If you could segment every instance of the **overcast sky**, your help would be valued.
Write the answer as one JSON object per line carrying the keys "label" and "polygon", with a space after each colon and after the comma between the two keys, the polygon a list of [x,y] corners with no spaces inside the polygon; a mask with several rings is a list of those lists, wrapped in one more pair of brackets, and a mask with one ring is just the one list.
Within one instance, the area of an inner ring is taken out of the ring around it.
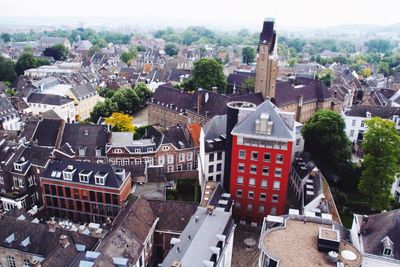
{"label": "overcast sky", "polygon": [[350,0],[219,0],[115,0],[108,1],[102,0],[69,0],[65,1],[55,0],[0,0],[0,16],[59,17],[105,17],[109,18],[116,17],[132,18],[132,24],[138,25],[142,23],[168,23],[185,25],[192,24],[200,24],[220,26],[224,27],[230,24],[241,25],[245,28],[252,28],[262,22],[265,17],[275,17],[278,27],[324,27],[349,23],[354,24],[371,24],[386,25],[400,22],[400,0],[381,0],[377,1],[367,0],[358,1]]}

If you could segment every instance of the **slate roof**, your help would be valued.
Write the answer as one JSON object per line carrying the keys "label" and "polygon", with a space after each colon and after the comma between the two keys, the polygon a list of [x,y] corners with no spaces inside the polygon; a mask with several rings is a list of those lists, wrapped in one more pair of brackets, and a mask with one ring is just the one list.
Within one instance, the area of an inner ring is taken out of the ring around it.
{"label": "slate roof", "polygon": [[[238,72],[229,74],[227,80],[228,86],[232,87],[232,88],[234,87],[242,89],[243,87],[244,81],[249,78],[255,78],[256,73],[254,72]],[[249,89],[253,89],[255,88],[251,88]]]}
{"label": "slate roof", "polygon": [[112,257],[120,257],[128,259],[128,266],[134,266],[141,255],[147,235],[149,235],[151,229],[157,218],[152,209],[148,201],[140,198],[132,201],[122,210],[117,218],[113,223],[113,229],[105,237],[96,249],[96,251],[102,254],[96,259],[95,266],[108,267],[115,267]]}
{"label": "slate roof", "polygon": [[[198,203],[181,201],[174,201],[148,200],[149,203],[155,215],[160,218],[155,230],[164,231],[182,232],[184,228],[185,228],[191,217],[197,210]],[[171,212],[172,211],[179,211],[179,213]]]}
{"label": "slate roof", "polygon": [[63,181],[63,176],[57,177],[54,176],[54,172],[61,172],[66,169],[71,164],[75,170],[73,177],[71,182],[83,184],[88,184],[86,183],[81,183],[79,177],[79,173],[82,171],[92,171],[91,175],[89,179],[89,184],[95,185],[94,175],[99,172],[108,173],[105,183],[104,187],[113,188],[120,188],[120,187],[128,177],[128,173],[126,171],[123,179],[119,177],[116,173],[117,170],[122,170],[122,168],[115,167],[108,164],[104,164],[92,163],[83,161],[79,161],[63,159],[64,160],[57,159],[49,163],[45,171],[43,172],[42,177],[55,180]]}
{"label": "slate roof", "polygon": [[[364,252],[367,253],[381,256],[383,252],[383,246],[381,241],[387,236],[392,240],[393,244],[393,254],[395,259],[400,260],[400,209],[396,209],[391,211],[379,213],[379,214],[368,215],[368,222],[366,223],[362,221],[362,216],[358,215],[361,222],[361,230],[362,240],[364,248]],[[364,229],[367,233],[362,233]]]}
{"label": "slate roof", "polygon": [[76,98],[80,100],[84,98],[85,98],[96,95],[97,93],[96,89],[89,83],[85,83],[73,87],[72,86],[71,91]]}
{"label": "slate roof", "polygon": [[96,149],[100,149],[103,156],[105,152],[105,148],[109,138],[108,127],[105,125],[91,125],[75,124],[69,123],[65,125],[62,137],[61,146],[67,145],[78,155],[79,151],[79,147],[85,147],[85,157],[96,157]]}
{"label": "slate roof", "polygon": [[34,103],[51,105],[60,106],[73,102],[73,100],[59,95],[48,94],[32,93],[32,95],[31,93],[27,99],[28,104],[29,103]]}
{"label": "slate roof", "polygon": [[41,146],[54,147],[56,144],[57,139],[59,131],[61,130],[63,124],[63,120],[46,119],[42,119],[38,124],[33,137],[32,139],[36,145]]}
{"label": "slate roof", "polygon": [[380,106],[360,105],[354,105],[349,108],[349,109],[345,111],[345,115],[347,116],[362,117],[366,117],[366,113],[369,112],[371,113],[371,117],[378,117],[386,119],[391,119],[393,115],[400,115],[400,107],[384,107]]}
{"label": "slate roof", "polygon": [[[40,223],[35,223],[25,220],[18,220],[5,216],[0,221],[0,238],[1,246],[4,247],[38,255],[45,257],[44,263],[42,261],[42,266],[66,266],[74,259],[78,252],[75,247],[75,244],[85,245],[88,250],[93,249],[97,242],[96,238],[78,233],[61,229],[62,228],[56,228],[55,232],[50,232],[48,226]],[[59,239],[61,235],[65,235],[68,237],[70,244],[65,250],[59,243]],[[30,243],[25,249],[19,244],[29,236]],[[9,244],[5,243],[5,239],[14,233],[15,240]],[[48,264],[57,262],[60,263],[56,265]],[[57,252],[60,248],[61,252]]]}
{"label": "slate roof", "polygon": [[39,41],[42,44],[64,44],[64,43],[67,39],[68,38],[62,37],[41,37]]}
{"label": "slate roof", "polygon": [[76,49],[77,50],[83,51],[84,50],[89,50],[92,45],[90,41],[88,40],[84,40],[80,41]]}
{"label": "slate roof", "polygon": [[315,101],[325,101],[331,99],[333,99],[331,94],[325,84],[320,80],[298,77],[294,82],[288,81],[277,81],[276,86],[276,90],[275,97],[272,101],[278,106],[282,106],[298,102],[300,96],[303,96],[303,102],[305,103]]}
{"label": "slate roof", "polygon": [[[232,130],[232,134],[249,135],[254,136],[258,136],[266,138],[274,138],[292,140],[292,134],[283,120],[279,114],[276,107],[268,100],[266,100],[260,105],[249,115],[241,122],[235,126],[236,127]],[[273,125],[271,135],[261,134],[255,132],[255,121],[259,119],[262,113],[268,113],[270,116],[269,120],[273,121]]]}
{"label": "slate roof", "polygon": [[48,161],[52,150],[51,148],[34,146],[27,146],[29,147],[25,147],[23,152],[21,156],[25,158],[25,160],[29,160],[33,165],[44,167]]}
{"label": "slate roof", "polygon": [[227,115],[223,115],[221,116],[215,116],[203,126],[204,135],[206,140],[208,139],[212,139],[220,137],[220,135],[222,135],[226,134]]}
{"label": "slate roof", "polygon": [[0,95],[0,121],[7,120],[18,117],[19,116],[17,111],[14,108],[8,98],[4,95]]}
{"label": "slate roof", "polygon": [[193,147],[193,145],[188,141],[188,137],[186,136],[184,132],[184,128],[180,126],[175,126],[177,127],[171,127],[161,132],[164,136],[163,141],[162,139],[162,144],[168,144],[170,143],[174,145],[177,149],[181,149]]}

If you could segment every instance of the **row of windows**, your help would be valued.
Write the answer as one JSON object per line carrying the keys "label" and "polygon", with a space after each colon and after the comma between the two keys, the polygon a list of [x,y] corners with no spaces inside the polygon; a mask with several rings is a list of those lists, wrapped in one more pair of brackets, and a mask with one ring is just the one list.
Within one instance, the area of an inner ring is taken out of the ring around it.
{"label": "row of windows", "polygon": [[[193,152],[189,152],[187,153],[179,153],[178,156],[178,161],[181,163],[187,161],[192,161],[193,159]],[[158,157],[158,164],[160,165],[164,165],[165,163],[165,157],[166,156],[162,155]],[[173,164],[174,162],[174,155],[167,155],[167,163],[169,164]]]}
{"label": "row of windows", "polygon": [[209,154],[209,162],[213,162],[215,159],[215,154],[217,155],[216,158],[216,160],[220,161],[221,159],[222,161],[222,152],[217,152],[219,153],[213,153]]}
{"label": "row of windows", "polygon": [[238,145],[242,145],[258,147],[267,148],[271,148],[283,150],[287,150],[288,144],[287,142],[270,141],[264,140],[255,139],[249,138],[244,138],[240,136],[238,136],[237,139],[237,143]]}
{"label": "row of windows", "polygon": [[222,171],[222,163],[218,163],[216,166],[216,168],[214,168],[214,165],[209,165],[208,169],[208,173],[210,173],[210,174],[214,172],[214,169],[216,173],[217,172]]}
{"label": "row of windows", "polygon": [[[270,174],[270,168],[266,166],[264,166],[263,165],[261,174],[264,176],[269,176]],[[275,168],[274,171],[274,176],[277,177],[281,177],[282,175],[282,168]],[[243,163],[239,163],[238,166],[237,171],[240,172],[245,172],[245,167],[247,166]],[[250,165],[250,173],[253,174],[257,174],[257,165]]]}
{"label": "row of windows", "polygon": [[[256,179],[254,178],[249,178],[248,183],[249,186],[254,186],[254,188],[257,184],[256,183]],[[244,179],[242,176],[238,176],[236,180],[238,186],[239,185],[243,185],[244,183]],[[273,189],[276,190],[280,190],[280,181],[274,181],[273,184]],[[268,181],[266,180],[261,180],[260,185],[260,187],[265,188],[269,187],[268,186]]]}
{"label": "row of windows", "polygon": [[[255,208],[258,212],[259,213],[265,213],[265,206],[263,205],[258,206],[258,209],[257,206],[252,204],[253,203],[249,203],[248,205],[247,203],[246,210],[249,211],[253,211]],[[277,209],[276,207],[272,207],[270,211],[271,216],[272,215],[276,215],[277,211]],[[235,209],[239,209],[238,210],[242,209],[242,206],[240,202],[236,202],[235,205]]]}
{"label": "row of windows", "polygon": [[[252,151],[251,154],[251,160],[256,161],[260,160],[259,159],[259,153],[256,151]],[[276,158],[275,162],[280,164],[283,163],[284,159],[284,157],[282,154],[278,154],[277,156],[276,154]],[[271,160],[271,154],[269,153],[264,153],[263,156],[263,161],[266,162],[270,162]],[[242,159],[246,159],[246,150],[239,150],[239,158]]]}
{"label": "row of windows", "polygon": [[[258,198],[256,197],[254,191],[249,190],[247,195],[247,199],[257,199],[261,201],[266,201],[267,199],[267,194],[265,193],[260,193]],[[278,202],[278,198],[279,198],[278,194],[272,194],[271,202],[276,203]],[[241,198],[243,197],[243,192],[241,189],[237,189],[239,190],[236,190],[236,197]]]}

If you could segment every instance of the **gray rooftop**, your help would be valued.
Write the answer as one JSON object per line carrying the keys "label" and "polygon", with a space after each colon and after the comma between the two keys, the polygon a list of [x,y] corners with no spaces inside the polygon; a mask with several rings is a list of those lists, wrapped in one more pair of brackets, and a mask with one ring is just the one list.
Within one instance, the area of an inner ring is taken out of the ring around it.
{"label": "gray rooftop", "polygon": [[[256,108],[256,110],[246,117],[243,121],[236,125],[232,132],[233,135],[242,135],[250,137],[254,137],[266,139],[283,139],[292,140],[292,134],[290,130],[284,121],[279,113],[279,109],[268,100],[266,100]],[[260,119],[260,116],[266,113],[270,115],[269,119],[274,122],[273,123],[272,131],[270,135],[264,134],[256,133],[255,128],[255,124],[256,120]]]}
{"label": "gray rooftop", "polygon": [[133,133],[131,132],[113,132],[111,138],[111,143],[112,145],[117,147],[132,146],[143,146],[154,145],[154,144],[151,139],[149,139],[133,140]]}
{"label": "gray rooftop", "polygon": [[[183,267],[187,266],[196,267],[204,267],[203,261],[209,261],[213,253],[209,247],[216,247],[219,240],[216,235],[222,235],[226,227],[232,222],[231,215],[229,212],[222,211],[215,209],[212,216],[207,214],[207,208],[202,207],[198,207],[197,211],[192,217],[180,237],[181,241],[174,246],[169,252],[162,264],[163,267],[168,267],[172,266],[172,263],[176,261],[181,263]],[[179,246],[179,253],[177,249]]]}
{"label": "gray rooftop", "polygon": [[226,130],[227,116],[225,115],[216,115],[209,121],[204,125],[203,130],[204,128],[205,139],[212,139],[220,137],[220,135],[222,135],[226,134]]}

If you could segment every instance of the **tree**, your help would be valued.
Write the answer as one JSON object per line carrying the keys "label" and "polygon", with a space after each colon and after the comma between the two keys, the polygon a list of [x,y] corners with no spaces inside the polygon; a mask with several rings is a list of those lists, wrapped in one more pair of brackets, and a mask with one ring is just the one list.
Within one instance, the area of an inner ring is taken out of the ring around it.
{"label": "tree", "polygon": [[134,91],[139,98],[142,105],[143,104],[144,104],[147,100],[152,94],[152,93],[148,88],[145,83],[141,82],[139,83],[137,83],[134,88]]}
{"label": "tree", "polygon": [[0,55],[0,81],[5,81],[14,82],[17,77],[17,75],[15,71],[15,65],[13,61],[5,58]]}
{"label": "tree", "polygon": [[135,47],[133,46],[132,46],[127,50],[129,51],[125,51],[121,54],[120,58],[125,64],[130,65],[132,59],[137,58],[138,53]]}
{"label": "tree", "polygon": [[372,72],[372,71],[369,67],[365,67],[367,68],[364,68],[363,73],[363,75],[365,78],[371,76]]}
{"label": "tree", "polygon": [[381,73],[385,75],[386,76],[388,76],[390,73],[390,68],[388,63],[384,62],[380,62],[378,65],[378,73]]}
{"label": "tree", "polygon": [[11,35],[8,33],[2,33],[0,37],[5,43],[7,43],[11,41]]}
{"label": "tree", "polygon": [[100,117],[107,117],[111,116],[113,112],[117,111],[117,107],[116,104],[111,101],[111,99],[105,99],[105,101],[103,102],[98,102],[94,107],[90,115],[90,121],[97,123]]}
{"label": "tree", "polygon": [[91,57],[96,53],[101,51],[101,48],[97,45],[92,45],[89,49],[89,56]]}
{"label": "tree", "polygon": [[293,67],[297,62],[296,58],[290,58],[288,61],[288,65],[291,67]]}
{"label": "tree", "polygon": [[130,132],[134,131],[135,128],[133,124],[133,119],[131,116],[118,112],[114,112],[111,117],[105,119],[105,123],[109,124],[112,126],[112,130],[118,132]]}
{"label": "tree", "polygon": [[329,68],[327,68],[318,73],[317,78],[319,80],[323,81],[327,87],[330,87],[331,85],[332,80],[335,78],[333,70]]}
{"label": "tree", "polygon": [[250,47],[244,47],[242,50],[242,62],[247,64],[248,66],[251,62],[252,64],[255,60],[255,56],[256,56],[254,48]]}
{"label": "tree", "polygon": [[309,152],[320,167],[323,170],[328,174],[337,174],[341,170],[346,169],[350,166],[351,152],[350,142],[345,133],[345,124],[343,119],[339,114],[329,110],[319,110],[306,124],[302,129],[302,133],[305,140],[305,151]]}
{"label": "tree", "polygon": [[174,56],[178,54],[179,50],[179,49],[175,44],[171,43],[167,43],[165,49],[166,54],[170,56]]}
{"label": "tree", "polygon": [[371,119],[366,123],[368,128],[363,138],[362,146],[364,153],[363,164],[362,162],[363,169],[359,186],[360,191],[366,195],[373,210],[381,210],[386,209],[390,206],[391,197],[390,193],[391,187],[394,181],[394,176],[399,169],[398,165],[400,149],[400,137],[396,129],[394,122],[376,117]]}
{"label": "tree", "polygon": [[16,64],[15,69],[18,75],[22,75],[26,69],[36,68],[37,64],[36,60],[32,54],[28,53],[23,53],[19,58]]}
{"label": "tree", "polygon": [[65,60],[68,56],[69,52],[67,48],[64,46],[60,44],[44,49],[43,55],[50,57],[52,57],[56,60]]}
{"label": "tree", "polygon": [[244,80],[242,83],[242,87],[246,90],[250,90],[255,88],[255,78],[253,77],[249,77],[245,79]]}
{"label": "tree", "polygon": [[214,59],[212,58],[202,58],[194,63],[194,66],[192,72],[190,80],[189,78],[191,84],[196,88],[201,88],[209,90],[213,87],[217,87],[219,93],[224,93],[227,85],[227,81],[224,75],[223,70],[223,66]]}
{"label": "tree", "polygon": [[115,92],[111,99],[111,100],[116,106],[118,111],[127,114],[132,114],[139,110],[141,100],[136,93],[134,89],[130,88],[121,88]]}

